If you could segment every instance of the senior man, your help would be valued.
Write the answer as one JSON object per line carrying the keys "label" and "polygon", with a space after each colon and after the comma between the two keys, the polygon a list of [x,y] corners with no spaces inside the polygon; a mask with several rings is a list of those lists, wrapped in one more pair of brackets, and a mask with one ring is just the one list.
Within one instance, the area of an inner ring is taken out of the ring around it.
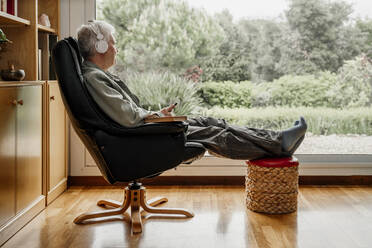
{"label": "senior man", "polygon": [[[133,94],[122,80],[116,76],[108,72],[108,69],[115,64],[115,59],[117,52],[115,45],[116,41],[113,35],[115,31],[112,25],[102,21],[93,21],[78,28],[78,42],[81,53],[84,59],[82,70],[87,83],[87,88],[92,97],[100,108],[113,120],[123,126],[128,127],[134,127],[143,124],[146,118],[152,118],[162,116],[171,116],[174,105],[161,109],[157,112],[149,111],[141,107],[138,97]],[[221,119],[217,119],[210,117],[198,117],[196,118],[190,118],[186,121],[189,125],[187,133],[187,140],[197,142],[202,144],[211,152],[221,156],[233,159],[240,159],[249,160],[266,157],[291,156],[304,139],[307,126],[305,120],[301,117],[294,126],[281,132],[231,125]]]}

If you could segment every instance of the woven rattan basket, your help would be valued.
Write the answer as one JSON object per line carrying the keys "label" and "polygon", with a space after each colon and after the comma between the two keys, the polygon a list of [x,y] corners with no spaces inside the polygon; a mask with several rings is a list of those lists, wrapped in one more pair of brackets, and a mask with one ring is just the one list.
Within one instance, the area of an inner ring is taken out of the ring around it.
{"label": "woven rattan basket", "polygon": [[273,159],[266,160],[268,161],[268,166],[265,165],[265,160],[261,160],[256,163],[256,161],[247,161],[246,190],[246,202],[247,208],[253,211],[271,214],[281,214],[293,212],[297,210],[298,178],[298,162],[296,158],[286,158],[288,162],[282,158],[277,160]]}

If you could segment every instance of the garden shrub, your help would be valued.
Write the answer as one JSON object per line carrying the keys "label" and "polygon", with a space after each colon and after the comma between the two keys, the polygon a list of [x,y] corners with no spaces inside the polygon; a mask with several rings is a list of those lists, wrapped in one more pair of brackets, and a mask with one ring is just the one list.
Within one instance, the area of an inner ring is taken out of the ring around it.
{"label": "garden shrub", "polygon": [[231,81],[226,81],[224,82],[206,82],[201,84],[199,89],[198,94],[205,104],[209,107],[217,106],[234,108],[239,107],[251,107],[251,89],[252,87],[250,82],[244,81],[239,83],[235,83]]}
{"label": "garden shrub", "polygon": [[307,75],[297,76],[287,75],[271,82],[267,82],[253,85],[252,90],[252,104],[254,107],[277,106],[300,107],[298,106],[311,107],[328,107],[332,104],[327,93],[332,85],[336,84],[336,75],[329,72],[322,72],[315,75]]}
{"label": "garden shrub", "polygon": [[124,78],[128,86],[133,93],[139,97],[141,106],[146,109],[156,111],[173,103],[177,102],[178,104],[174,111],[175,115],[189,115],[195,113],[200,107],[200,100],[197,94],[197,85],[193,82],[169,72],[150,72],[142,73],[128,72],[126,73],[121,73],[120,77]]}
{"label": "garden shrub", "polygon": [[[212,82],[204,83],[201,90],[199,92],[204,102],[209,106],[244,107],[252,106],[253,107],[281,106],[294,107],[325,107],[336,108],[367,107],[372,105],[372,62],[365,56],[360,56],[352,60],[346,61],[337,74],[329,72],[322,72],[312,75],[286,75],[272,82],[255,83],[253,84],[245,82],[240,83],[226,82],[216,83]],[[251,99],[247,99],[250,94]]]}
{"label": "garden shrub", "polygon": [[357,57],[353,60],[346,61],[339,71],[337,77],[337,83],[332,85],[331,86],[327,93],[327,97],[329,98],[332,107],[349,107],[370,106],[372,102],[372,61],[363,55]]}
{"label": "garden shrub", "polygon": [[275,106],[283,106],[296,107],[300,106],[311,107],[326,107],[337,108],[366,107],[372,105],[372,62],[366,56],[362,55],[355,58],[354,60],[346,61],[337,74],[326,72],[321,72],[315,75],[309,75],[295,76],[287,75],[273,81],[259,84],[253,84],[252,91],[252,106],[256,107]]}
{"label": "garden shrub", "polygon": [[372,108],[366,107],[343,109],[324,108],[300,107],[292,108],[286,107],[244,108],[229,109],[229,108],[214,107],[210,109],[205,109],[200,113],[205,116],[210,116],[224,119],[231,124],[244,125],[254,128],[260,128],[276,130],[282,130],[293,126],[294,121],[299,119],[300,116],[304,116],[308,124],[308,132],[319,135],[342,134],[359,134],[372,135]]}

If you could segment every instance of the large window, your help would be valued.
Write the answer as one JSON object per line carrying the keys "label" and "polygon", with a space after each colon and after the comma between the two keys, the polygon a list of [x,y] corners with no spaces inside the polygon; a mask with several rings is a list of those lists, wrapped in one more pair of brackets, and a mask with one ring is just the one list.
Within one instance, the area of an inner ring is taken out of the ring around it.
{"label": "large window", "polygon": [[[253,127],[280,130],[290,127],[302,115],[307,120],[309,128],[307,135],[296,154],[372,154],[372,21],[365,11],[372,8],[372,3],[364,1],[290,0],[235,1],[169,0],[150,1],[145,0],[97,0],[97,18],[111,23],[117,29],[116,38],[119,51],[115,73],[126,78],[130,88],[138,95],[147,108],[156,109],[176,101],[181,102],[176,114],[207,115],[226,119],[231,123]],[[169,88],[172,80],[177,82],[177,90],[161,90]],[[190,90],[189,83],[194,85]]]}

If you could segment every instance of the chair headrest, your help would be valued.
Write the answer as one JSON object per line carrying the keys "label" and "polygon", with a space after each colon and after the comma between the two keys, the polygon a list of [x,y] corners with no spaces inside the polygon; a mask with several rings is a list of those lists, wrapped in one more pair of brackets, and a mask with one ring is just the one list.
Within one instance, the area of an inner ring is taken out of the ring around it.
{"label": "chair headrest", "polygon": [[66,39],[73,49],[74,49],[77,61],[78,61],[80,68],[82,65],[83,59],[80,52],[80,47],[79,49],[78,43],[76,39],[72,37],[69,37]]}
{"label": "chair headrest", "polygon": [[73,38],[69,37],[57,43],[53,50],[53,61],[59,84],[61,90],[61,94],[68,113],[70,113],[76,120],[79,128],[86,129],[95,129],[110,130],[112,127],[117,125],[102,112],[91,97],[86,88],[86,82],[83,76],[81,66],[82,68],[82,56],[81,56],[77,41]]}

